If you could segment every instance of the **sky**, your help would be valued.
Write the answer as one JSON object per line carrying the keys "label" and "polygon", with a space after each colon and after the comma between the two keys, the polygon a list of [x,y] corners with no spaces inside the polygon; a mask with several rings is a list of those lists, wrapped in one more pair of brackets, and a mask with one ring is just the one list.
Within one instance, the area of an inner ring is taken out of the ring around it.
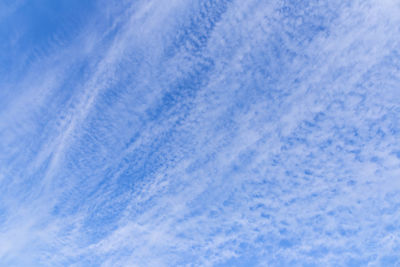
{"label": "sky", "polygon": [[245,0],[84,0],[1,0],[0,5],[0,174],[0,266],[13,267],[48,266],[133,266],[215,266],[219,267],[284,266],[400,266],[400,2],[396,0]]}

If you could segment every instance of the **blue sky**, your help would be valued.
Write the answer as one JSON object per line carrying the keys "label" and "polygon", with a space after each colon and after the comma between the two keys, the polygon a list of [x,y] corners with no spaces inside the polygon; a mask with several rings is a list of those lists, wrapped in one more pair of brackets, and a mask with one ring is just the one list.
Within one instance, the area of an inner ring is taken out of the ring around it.
{"label": "blue sky", "polygon": [[393,0],[309,1],[167,0],[95,1],[61,0],[9,1],[0,1],[0,120],[0,266],[380,266],[400,266],[400,2]]}

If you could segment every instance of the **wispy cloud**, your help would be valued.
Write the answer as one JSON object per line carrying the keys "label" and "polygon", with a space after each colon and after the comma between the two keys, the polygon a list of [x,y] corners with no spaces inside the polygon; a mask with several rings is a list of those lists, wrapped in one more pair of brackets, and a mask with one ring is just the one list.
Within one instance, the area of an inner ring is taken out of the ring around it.
{"label": "wispy cloud", "polygon": [[396,212],[398,204],[400,166],[399,95],[399,5],[394,1],[304,2],[274,1],[268,4],[255,1],[126,1],[116,4],[103,2],[92,10],[84,23],[77,23],[63,35],[46,36],[54,43],[37,48],[41,51],[25,68],[8,70],[11,78],[1,80],[0,135],[0,263],[9,266],[302,266],[346,266],[371,265],[394,266],[398,263],[399,232]]}

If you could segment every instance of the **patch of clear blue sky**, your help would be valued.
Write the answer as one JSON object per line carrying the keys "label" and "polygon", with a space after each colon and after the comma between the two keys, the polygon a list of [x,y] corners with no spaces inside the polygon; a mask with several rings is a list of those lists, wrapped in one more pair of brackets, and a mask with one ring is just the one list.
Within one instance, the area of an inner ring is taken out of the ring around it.
{"label": "patch of clear blue sky", "polygon": [[[74,0],[68,1],[64,0],[58,1],[39,0],[35,1],[5,1],[0,5],[4,12],[0,13],[1,24],[0,27],[0,39],[3,40],[0,45],[1,50],[5,52],[0,55],[0,70],[3,78],[7,78],[13,71],[18,70],[24,71],[35,58],[44,56],[50,51],[58,48],[62,43],[66,45],[79,33],[79,29],[93,17],[93,13],[96,12],[96,1],[80,1]],[[7,13],[8,9],[12,10],[12,13]]]}

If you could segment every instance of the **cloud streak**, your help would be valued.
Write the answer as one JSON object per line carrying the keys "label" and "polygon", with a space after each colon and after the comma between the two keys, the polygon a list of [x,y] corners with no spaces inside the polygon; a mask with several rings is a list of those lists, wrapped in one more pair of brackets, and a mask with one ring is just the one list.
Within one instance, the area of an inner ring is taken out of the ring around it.
{"label": "cloud streak", "polygon": [[[43,39],[33,44],[43,51],[23,69],[9,69],[9,76],[19,79],[1,79],[0,138],[0,263],[9,266],[372,266],[395,266],[400,263],[397,251],[399,247],[398,206],[400,165],[399,96],[399,5],[394,1],[334,1],[327,3],[316,1],[273,1],[267,4],[259,1],[177,1],[124,1],[118,4],[104,2],[94,6],[84,23],[77,23],[51,45],[41,46]],[[17,8],[11,12],[24,12]]]}

